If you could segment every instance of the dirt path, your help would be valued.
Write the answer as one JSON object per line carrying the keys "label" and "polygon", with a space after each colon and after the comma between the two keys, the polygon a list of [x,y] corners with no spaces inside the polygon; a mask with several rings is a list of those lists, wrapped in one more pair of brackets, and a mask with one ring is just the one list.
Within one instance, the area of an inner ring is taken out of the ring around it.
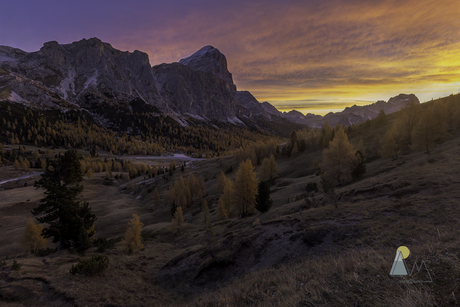
{"label": "dirt path", "polygon": [[23,176],[13,178],[1,181],[0,180],[0,185],[1,185],[8,182],[24,179],[37,175],[43,174],[43,172],[37,172],[39,173],[35,173]]}

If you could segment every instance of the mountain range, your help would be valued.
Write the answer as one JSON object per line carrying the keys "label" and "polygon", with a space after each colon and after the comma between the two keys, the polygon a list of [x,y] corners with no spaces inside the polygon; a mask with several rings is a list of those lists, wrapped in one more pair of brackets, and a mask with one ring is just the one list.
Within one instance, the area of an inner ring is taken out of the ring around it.
{"label": "mountain range", "polygon": [[420,103],[415,95],[401,95],[391,98],[388,102],[380,101],[368,106],[354,106],[337,113],[330,113],[324,116],[310,114],[304,115],[296,110],[284,114],[267,102],[260,103],[249,91],[238,91],[231,74],[228,69],[226,57],[217,49],[211,46],[205,46],[192,55],[175,63],[157,65],[152,67],[147,54],[141,51],[123,52],[96,38],[90,38],[67,44],[59,44],[53,41],[45,43],[39,51],[29,52],[6,46],[0,46],[0,100],[19,103],[35,109],[57,109],[63,111],[74,109],[84,110],[91,114],[103,125],[112,124],[109,110],[124,108],[129,109],[141,107],[160,116],[168,116],[185,126],[196,121],[211,123],[227,123],[251,126],[277,134],[286,135],[291,129],[298,129],[305,125],[312,127],[320,127],[326,120],[332,125],[338,124],[351,125],[376,117],[382,108],[387,114],[397,111],[410,102]]}

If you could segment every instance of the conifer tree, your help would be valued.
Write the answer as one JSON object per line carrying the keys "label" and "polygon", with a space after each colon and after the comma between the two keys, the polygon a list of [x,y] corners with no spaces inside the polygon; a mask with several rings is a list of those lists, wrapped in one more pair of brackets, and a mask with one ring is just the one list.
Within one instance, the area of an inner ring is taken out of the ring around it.
{"label": "conifer tree", "polygon": [[290,138],[290,145],[289,143],[291,151],[292,152],[295,145],[297,145],[298,141],[298,136],[296,131],[294,129],[291,133]]}
{"label": "conifer tree", "polygon": [[47,167],[47,164],[45,160],[41,160],[40,165],[43,171],[45,171]]}
{"label": "conifer tree", "polygon": [[54,242],[59,242],[59,249],[74,245],[78,248],[85,243],[81,240],[88,241],[83,237],[91,238],[95,232],[86,232],[92,227],[96,217],[90,207],[88,202],[76,200],[77,195],[82,192],[83,186],[80,184],[82,180],[82,173],[78,157],[75,151],[69,150],[64,153],[64,155],[59,155],[56,160],[50,161],[50,167],[47,168],[39,181],[35,183],[34,187],[41,187],[46,189],[44,198],[40,201],[40,205],[31,212],[37,216],[37,221],[50,225],[42,230],[45,238],[52,237]]}
{"label": "conifer tree", "polygon": [[293,147],[291,152],[291,156],[297,156],[297,155],[299,152],[298,147],[296,142]]}
{"label": "conifer tree", "polygon": [[25,158],[22,163],[21,166],[24,171],[27,171],[29,167],[29,163],[27,159]]}
{"label": "conifer tree", "polygon": [[160,199],[159,194],[157,190],[157,188],[155,188],[154,193],[154,198],[153,200],[154,208],[157,209],[160,207]]}
{"label": "conifer tree", "polygon": [[132,217],[128,223],[128,227],[126,231],[124,242],[124,243],[126,250],[130,251],[134,251],[136,249],[142,249],[143,245],[141,241],[141,234],[142,228],[144,224],[140,221],[139,216],[136,214],[132,214]]}
{"label": "conifer tree", "polygon": [[411,145],[412,141],[411,139],[412,131],[417,123],[418,122],[419,114],[418,109],[419,111],[419,106],[414,103],[410,103],[404,108],[398,112],[398,118],[396,124],[397,129],[395,130],[398,134],[398,141],[402,145]]}
{"label": "conifer tree", "polygon": [[250,159],[240,163],[239,168],[236,173],[234,188],[233,198],[233,202],[236,206],[239,214],[241,217],[245,217],[246,215],[250,215],[255,213],[255,200],[257,189],[257,181],[253,166]]}
{"label": "conifer tree", "polygon": [[376,118],[377,125],[381,126],[387,123],[388,119],[387,120],[387,116],[384,110],[382,108]]}
{"label": "conifer tree", "polygon": [[333,129],[329,124],[327,120],[323,125],[321,129],[322,134],[321,137],[321,145],[323,148],[327,148],[332,140],[333,138]]}
{"label": "conifer tree", "polygon": [[268,211],[271,207],[273,202],[272,201],[270,197],[270,187],[267,181],[261,181],[258,186],[258,193],[256,199],[256,204],[255,206],[257,210],[263,213]]}
{"label": "conifer tree", "polygon": [[338,200],[337,196],[335,192],[336,182],[334,178],[327,172],[325,172],[321,175],[320,180],[320,186],[323,192],[333,203],[336,209],[337,207],[338,209]]}
{"label": "conifer tree", "polygon": [[349,143],[348,138],[343,129],[340,128],[335,135],[334,140],[330,142],[329,147],[323,151],[323,169],[331,175],[333,179],[340,183],[344,183],[348,182],[352,180],[352,171],[356,166],[358,162],[356,155],[355,156],[356,151],[353,146]]}
{"label": "conifer tree", "polygon": [[384,136],[382,141],[382,145],[380,153],[383,158],[391,158],[389,157],[395,158],[397,155],[397,147],[398,147],[394,138],[394,134],[395,134],[393,129],[389,129]]}
{"label": "conifer tree", "polygon": [[177,209],[175,212],[174,217],[171,222],[171,228],[172,232],[177,233],[175,234],[180,234],[184,223],[185,223],[183,216],[182,208],[181,207],[177,207]]}
{"label": "conifer tree", "polygon": [[224,188],[224,190],[219,199],[218,202],[217,212],[218,218],[223,219],[227,219],[230,215],[230,209],[231,209],[233,205],[232,203],[234,190],[233,189],[233,182],[229,179],[227,179]]}
{"label": "conifer tree", "polygon": [[21,166],[18,160],[16,159],[13,164],[14,167],[17,171]]}
{"label": "conifer tree", "polygon": [[360,153],[364,156],[366,156],[366,148],[364,144],[364,142],[362,136],[359,140],[357,145],[356,148],[357,151],[362,152]]}
{"label": "conifer tree", "polygon": [[43,226],[34,223],[34,221],[30,218],[26,226],[24,233],[23,232],[22,244],[26,249],[32,253],[34,253],[40,249],[47,248],[48,242],[42,235]]}
{"label": "conifer tree", "polygon": [[225,175],[223,171],[222,170],[219,176],[217,186],[218,190],[218,194],[221,195],[223,193],[226,181],[227,180]]}
{"label": "conifer tree", "polygon": [[210,222],[210,216],[208,204],[206,199],[204,199],[203,202],[202,207],[202,211],[203,221],[206,225],[207,224]]}
{"label": "conifer tree", "polygon": [[213,227],[211,223],[208,220],[205,225],[205,236],[204,234],[205,239],[205,243],[206,249],[210,254],[214,259],[213,251],[216,247],[217,243],[217,240],[215,236],[215,232]]}
{"label": "conifer tree", "polygon": [[444,129],[442,126],[442,123],[435,118],[433,114],[434,112],[433,108],[429,108],[421,115],[420,119],[414,128],[411,135],[412,143],[411,149],[416,150],[426,150],[427,153],[430,154],[430,148],[432,148],[437,140],[439,139]]}
{"label": "conifer tree", "polygon": [[273,155],[271,155],[270,158],[264,158],[262,162],[262,164],[259,170],[259,179],[262,181],[272,180],[273,179],[277,176],[278,172],[278,168],[277,164]]}

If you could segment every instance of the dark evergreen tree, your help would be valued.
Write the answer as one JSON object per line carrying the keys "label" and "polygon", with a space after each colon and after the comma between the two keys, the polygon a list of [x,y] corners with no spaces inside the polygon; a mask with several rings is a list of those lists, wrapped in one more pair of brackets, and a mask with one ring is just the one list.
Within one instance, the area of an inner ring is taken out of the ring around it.
{"label": "dark evergreen tree", "polygon": [[364,162],[365,158],[363,153],[362,152],[358,150],[355,155],[358,159],[358,163],[354,169],[353,168],[352,175],[354,180],[361,178],[366,172],[366,166]]}
{"label": "dark evergreen tree", "polygon": [[326,196],[332,201],[336,209],[337,207],[338,209],[338,198],[335,191],[336,183],[336,182],[329,173],[326,172],[321,175],[320,184],[321,188]]}
{"label": "dark evergreen tree", "polygon": [[69,150],[63,155],[59,155],[56,160],[50,160],[49,165],[39,181],[35,182],[34,187],[46,189],[44,196],[38,207],[32,210],[33,214],[38,216],[37,219],[40,223],[44,223],[50,225],[42,230],[44,237],[52,237],[54,242],[59,242],[59,249],[75,246],[81,251],[89,247],[87,242],[94,234],[92,227],[96,217],[90,207],[88,202],[76,200],[77,195],[82,192],[83,186],[80,184],[83,178],[79,160],[75,151]]}
{"label": "dark evergreen tree", "polygon": [[270,197],[270,187],[268,181],[261,181],[258,185],[258,194],[256,197],[256,204],[255,206],[257,210],[263,213],[268,211],[271,207],[273,202]]}
{"label": "dark evergreen tree", "polygon": [[171,214],[174,218],[177,208],[176,202],[174,199],[171,203]]}

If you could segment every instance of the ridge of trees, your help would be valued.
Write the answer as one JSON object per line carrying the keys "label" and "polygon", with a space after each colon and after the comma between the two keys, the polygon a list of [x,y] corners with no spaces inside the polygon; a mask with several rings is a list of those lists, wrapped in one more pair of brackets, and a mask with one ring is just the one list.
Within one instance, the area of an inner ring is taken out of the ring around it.
{"label": "ridge of trees", "polygon": [[14,145],[19,143],[40,146],[72,148],[90,148],[95,146],[114,154],[143,154],[156,155],[163,154],[167,151],[180,151],[197,155],[218,156],[262,139],[264,140],[270,138],[270,134],[263,131],[249,131],[245,128],[223,123],[215,123],[205,126],[200,122],[191,121],[189,127],[183,127],[170,117],[165,117],[152,113],[127,110],[123,113],[123,107],[112,106],[105,109],[110,120],[108,129],[103,127],[93,120],[92,116],[86,112],[70,110],[65,113],[54,110],[41,111],[37,112],[27,108],[22,105],[3,101],[0,105],[0,114],[2,118],[0,122],[0,142],[9,142]]}

